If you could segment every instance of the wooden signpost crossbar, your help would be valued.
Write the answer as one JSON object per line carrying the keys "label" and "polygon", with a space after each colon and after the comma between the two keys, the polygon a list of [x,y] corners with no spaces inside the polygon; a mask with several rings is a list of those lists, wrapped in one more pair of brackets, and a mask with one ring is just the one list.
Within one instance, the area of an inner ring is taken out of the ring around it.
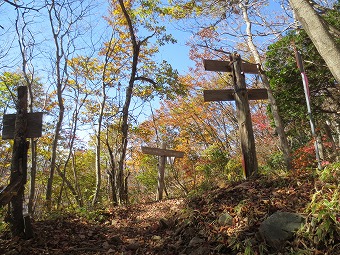
{"label": "wooden signpost crossbar", "polygon": [[155,148],[143,146],[141,148],[143,153],[146,154],[160,156],[159,162],[158,175],[158,181],[157,196],[157,200],[162,200],[163,198],[163,191],[165,186],[164,183],[164,177],[165,169],[166,157],[171,157],[180,158],[184,157],[185,152],[166,149],[166,145],[163,143],[161,148]]}
{"label": "wooden signpost crossbar", "polygon": [[[204,102],[215,101],[235,101],[235,90],[233,89],[225,89],[223,90],[204,90]],[[247,89],[248,99],[249,100],[259,100],[268,99],[267,89]]]}
{"label": "wooden signpost crossbar", "polygon": [[236,105],[237,114],[241,144],[242,158],[242,162],[244,173],[244,177],[248,178],[257,173],[258,165],[256,156],[255,143],[252,126],[249,104],[248,100],[262,100],[268,98],[267,91],[266,89],[247,89],[244,75],[245,73],[256,74],[258,73],[258,66],[254,64],[242,62],[240,56],[236,53],[230,55],[230,61],[204,60],[204,66],[206,71],[231,72],[232,74],[234,89],[216,90],[204,90],[204,102],[217,101],[235,101]]}
{"label": "wooden signpost crossbar", "polygon": [[166,149],[155,148],[142,146],[142,152],[146,154],[161,156],[172,157],[181,158],[183,157],[185,153],[181,151],[178,151]]}
{"label": "wooden signpost crossbar", "polygon": [[[233,61],[229,61],[209,60],[203,60],[203,62],[205,70],[210,71],[228,72],[232,72],[232,65]],[[241,71],[245,73],[254,74],[258,74],[259,70],[258,69],[258,65],[256,64],[249,63],[245,62],[241,62]]]}

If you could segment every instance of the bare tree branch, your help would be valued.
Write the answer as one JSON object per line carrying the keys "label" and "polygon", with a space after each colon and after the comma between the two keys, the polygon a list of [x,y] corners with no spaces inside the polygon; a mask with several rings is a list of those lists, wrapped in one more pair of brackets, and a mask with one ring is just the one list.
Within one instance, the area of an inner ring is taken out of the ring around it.
{"label": "bare tree branch", "polygon": [[150,83],[156,88],[158,87],[157,83],[153,80],[149,78],[140,76],[141,77],[135,77],[134,81],[135,79],[137,82],[137,80],[149,82]]}
{"label": "bare tree branch", "polygon": [[31,7],[15,4],[17,3],[10,1],[6,0],[2,0],[5,2],[13,6],[17,9],[23,9],[32,10],[39,11],[36,9]]}

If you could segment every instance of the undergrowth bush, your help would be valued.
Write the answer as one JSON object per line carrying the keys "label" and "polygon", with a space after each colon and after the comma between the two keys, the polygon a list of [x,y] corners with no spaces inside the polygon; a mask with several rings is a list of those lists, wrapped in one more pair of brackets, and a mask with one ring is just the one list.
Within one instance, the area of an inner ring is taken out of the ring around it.
{"label": "undergrowth bush", "polygon": [[283,153],[281,152],[275,152],[271,154],[270,154],[266,160],[266,164],[262,166],[259,166],[260,171],[264,172],[268,172],[280,170],[285,170],[286,168],[284,160]]}
{"label": "undergrowth bush", "polygon": [[339,182],[340,172],[340,163],[336,163],[327,166],[324,170],[319,172],[319,180],[316,181],[315,186],[315,192],[309,205],[306,210],[307,215],[306,223],[302,229],[298,233],[297,241],[299,249],[312,249],[322,251],[327,251],[327,254],[337,254],[340,247],[340,186]]}
{"label": "undergrowth bush", "polygon": [[1,207],[0,210],[0,233],[7,229],[8,225],[5,221],[5,216],[7,212],[7,207]]}

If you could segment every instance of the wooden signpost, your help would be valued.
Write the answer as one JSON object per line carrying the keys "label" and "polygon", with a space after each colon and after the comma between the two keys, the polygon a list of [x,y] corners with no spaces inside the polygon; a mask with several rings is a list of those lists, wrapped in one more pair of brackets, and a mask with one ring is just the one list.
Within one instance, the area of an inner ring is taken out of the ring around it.
{"label": "wooden signpost", "polygon": [[157,196],[157,200],[162,200],[163,198],[163,191],[165,186],[164,183],[164,177],[165,169],[166,157],[170,157],[181,158],[183,157],[185,153],[180,151],[170,150],[166,149],[166,146],[163,142],[162,148],[155,148],[142,146],[141,148],[143,153],[147,154],[160,156],[158,174],[158,181]]}
{"label": "wooden signpost", "polygon": [[241,140],[242,162],[244,174],[244,178],[248,178],[257,174],[258,166],[256,155],[255,144],[251,120],[249,104],[248,100],[259,100],[268,98],[267,91],[266,89],[247,89],[245,81],[244,73],[258,74],[258,65],[242,62],[240,56],[236,53],[230,55],[230,61],[204,60],[204,64],[205,70],[210,71],[231,72],[232,74],[234,89],[216,90],[204,90],[204,102],[215,101],[235,101],[236,105],[240,139]]}
{"label": "wooden signpost", "polygon": [[10,226],[12,235],[30,238],[32,237],[33,233],[31,228],[29,216],[23,214],[24,191],[27,180],[27,153],[29,145],[26,139],[29,138],[40,137],[42,132],[42,113],[27,113],[27,86],[20,86],[18,89],[17,114],[4,115],[3,122],[3,126],[2,139],[14,139],[11,167],[10,181],[9,185],[0,192],[0,207],[10,203]]}
{"label": "wooden signpost", "polygon": [[[26,138],[34,138],[41,137],[42,135],[42,121],[43,113],[39,112],[35,112],[37,113],[28,113],[27,116],[27,123]],[[10,139],[14,139],[15,123],[16,118],[16,114],[7,114],[3,116],[3,122],[2,139],[5,140]]]}

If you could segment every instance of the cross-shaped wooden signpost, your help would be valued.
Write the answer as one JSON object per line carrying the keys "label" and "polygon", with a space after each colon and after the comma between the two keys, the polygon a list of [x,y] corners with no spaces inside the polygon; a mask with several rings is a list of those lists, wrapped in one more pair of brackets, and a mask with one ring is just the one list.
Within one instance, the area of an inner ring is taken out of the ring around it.
{"label": "cross-shaped wooden signpost", "polygon": [[253,175],[257,175],[258,166],[255,148],[255,143],[252,126],[249,104],[248,100],[259,100],[268,98],[267,91],[266,89],[247,89],[245,81],[244,73],[258,74],[258,68],[256,64],[253,64],[242,62],[239,54],[235,53],[230,55],[230,61],[204,60],[204,64],[205,70],[210,71],[231,72],[233,81],[234,89],[216,90],[204,90],[204,102],[213,101],[235,101],[239,128],[239,133],[241,142],[242,162],[244,173],[244,177],[248,178]]}
{"label": "cross-shaped wooden signpost", "polygon": [[162,148],[155,148],[142,146],[141,148],[143,153],[147,154],[160,156],[158,172],[158,181],[157,196],[157,200],[162,200],[163,196],[164,184],[164,177],[165,169],[166,157],[170,157],[181,158],[183,157],[185,153],[181,151],[172,150],[166,149],[166,147],[165,143],[163,143]]}
{"label": "cross-shaped wooden signpost", "polygon": [[27,178],[27,153],[29,145],[26,139],[31,138],[40,137],[42,133],[42,113],[27,113],[27,86],[20,86],[18,89],[18,97],[16,105],[17,110],[16,114],[3,115],[3,122],[2,139],[14,139],[11,167],[10,182],[6,188],[0,191],[0,207],[10,203],[11,233],[16,236],[24,236],[29,239],[33,234],[30,225],[29,216],[23,214],[24,191]]}

